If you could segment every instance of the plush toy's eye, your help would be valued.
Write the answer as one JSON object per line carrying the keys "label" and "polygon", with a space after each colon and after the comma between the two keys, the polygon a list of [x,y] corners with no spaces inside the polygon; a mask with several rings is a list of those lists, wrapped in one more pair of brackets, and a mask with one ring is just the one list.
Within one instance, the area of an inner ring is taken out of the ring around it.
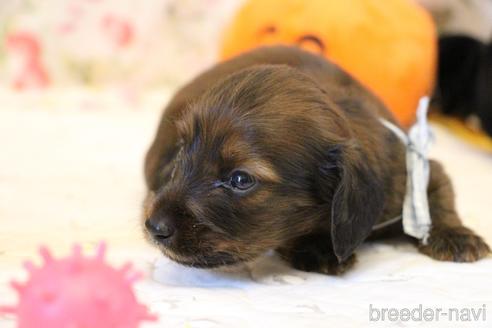
{"label": "plush toy's eye", "polygon": [[298,39],[298,43],[300,46],[306,50],[312,50],[313,52],[317,52],[324,53],[326,49],[325,50],[325,45],[323,41],[318,37],[314,35],[308,34],[303,36]]}
{"label": "plush toy's eye", "polygon": [[243,191],[251,188],[255,185],[256,181],[251,175],[243,171],[234,171],[231,175],[229,183],[232,188],[235,189]]}
{"label": "plush toy's eye", "polygon": [[277,32],[277,30],[276,26],[272,25],[268,25],[261,29],[259,34],[263,35],[268,34],[273,34]]}

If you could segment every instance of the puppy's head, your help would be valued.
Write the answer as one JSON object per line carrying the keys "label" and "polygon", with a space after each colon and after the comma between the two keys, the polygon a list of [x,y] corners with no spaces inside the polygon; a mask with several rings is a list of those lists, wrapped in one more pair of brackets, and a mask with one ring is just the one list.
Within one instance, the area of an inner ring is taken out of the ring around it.
{"label": "puppy's head", "polygon": [[376,175],[369,167],[368,159],[362,156],[343,115],[312,79],[299,72],[285,66],[257,66],[234,74],[212,87],[181,117],[175,121],[179,137],[172,161],[162,166],[156,176],[158,188],[151,192],[145,207],[145,225],[147,234],[167,256],[180,263],[200,267],[216,267],[250,260],[270,249],[275,249],[296,238],[314,231],[322,230],[332,237],[333,247],[340,260],[346,258],[367,235],[372,225],[369,212],[381,210]]}

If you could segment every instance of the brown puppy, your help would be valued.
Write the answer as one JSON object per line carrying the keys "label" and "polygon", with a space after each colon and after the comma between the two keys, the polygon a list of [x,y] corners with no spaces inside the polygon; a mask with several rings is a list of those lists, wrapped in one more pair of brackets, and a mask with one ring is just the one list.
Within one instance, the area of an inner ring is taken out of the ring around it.
{"label": "brown puppy", "polygon": [[[392,116],[378,100],[338,67],[317,56],[293,48],[275,47],[258,49],[216,66],[202,74],[178,92],[166,109],[154,141],[147,155],[145,169],[149,193],[145,205],[144,225],[148,236],[167,256],[183,264],[199,267],[216,267],[250,260],[270,249],[274,249],[295,268],[332,274],[341,273],[354,263],[354,249],[371,234],[373,226],[401,214],[406,182],[405,148],[395,135],[379,122],[380,117],[394,122]],[[455,210],[451,183],[438,163],[431,161],[431,177],[428,192],[433,223],[428,245],[419,247],[420,251],[436,259],[463,262],[475,261],[489,254],[489,249],[482,239],[462,225]],[[401,222],[387,228],[401,233]]]}

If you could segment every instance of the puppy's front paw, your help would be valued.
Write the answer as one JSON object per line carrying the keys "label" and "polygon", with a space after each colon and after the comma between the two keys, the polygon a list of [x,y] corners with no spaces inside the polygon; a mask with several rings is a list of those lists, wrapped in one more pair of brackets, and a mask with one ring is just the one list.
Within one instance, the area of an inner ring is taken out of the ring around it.
{"label": "puppy's front paw", "polygon": [[490,253],[490,247],[484,242],[482,238],[478,236],[471,230],[462,226],[458,227],[434,227],[431,231],[427,245],[419,244],[419,250],[420,252],[429,256],[434,259],[442,261],[467,262],[473,262],[485,257]]}
{"label": "puppy's front paw", "polygon": [[311,249],[309,250],[305,250],[293,252],[289,252],[289,255],[280,253],[284,259],[290,263],[290,265],[296,269],[309,272],[314,272],[331,275],[341,275],[349,269],[355,264],[356,260],[355,254],[353,254],[345,261],[340,264],[335,256],[336,255]]}
{"label": "puppy's front paw", "polygon": [[308,254],[310,255],[291,259],[291,263],[293,267],[299,270],[310,272],[316,272],[324,274],[333,275],[340,275],[344,273],[349,269],[355,264],[356,260],[355,254],[352,254],[348,259],[341,263],[338,263],[337,259],[329,258],[331,259],[324,258],[315,254]]}

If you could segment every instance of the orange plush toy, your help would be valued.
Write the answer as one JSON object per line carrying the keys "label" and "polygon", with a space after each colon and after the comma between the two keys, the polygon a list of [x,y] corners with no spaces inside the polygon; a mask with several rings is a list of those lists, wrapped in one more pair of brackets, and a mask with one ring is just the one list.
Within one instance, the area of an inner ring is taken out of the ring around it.
{"label": "orange plush toy", "polygon": [[227,28],[221,52],[222,58],[226,59],[245,51],[262,45],[283,44],[295,45],[322,54],[344,68],[375,93],[392,111],[404,126],[410,125],[413,121],[419,98],[432,92],[435,73],[436,57],[436,35],[431,16],[411,0],[248,0],[238,13],[231,26]]}

